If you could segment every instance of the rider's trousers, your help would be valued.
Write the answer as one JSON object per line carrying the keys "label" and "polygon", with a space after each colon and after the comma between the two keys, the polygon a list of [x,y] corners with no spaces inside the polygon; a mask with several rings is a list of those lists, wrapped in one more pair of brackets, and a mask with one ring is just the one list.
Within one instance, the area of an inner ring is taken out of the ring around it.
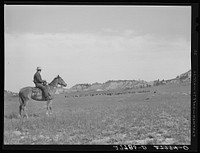
{"label": "rider's trousers", "polygon": [[42,84],[40,83],[35,83],[36,87],[40,88],[43,92],[46,99],[49,95],[48,94],[48,88]]}

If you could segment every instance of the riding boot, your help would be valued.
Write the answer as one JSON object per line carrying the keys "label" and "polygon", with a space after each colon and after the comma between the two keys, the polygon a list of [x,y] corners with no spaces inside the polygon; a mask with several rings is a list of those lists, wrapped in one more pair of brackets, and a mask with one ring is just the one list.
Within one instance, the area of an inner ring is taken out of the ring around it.
{"label": "riding boot", "polygon": [[53,99],[51,95],[48,95],[46,99],[48,100],[52,100]]}

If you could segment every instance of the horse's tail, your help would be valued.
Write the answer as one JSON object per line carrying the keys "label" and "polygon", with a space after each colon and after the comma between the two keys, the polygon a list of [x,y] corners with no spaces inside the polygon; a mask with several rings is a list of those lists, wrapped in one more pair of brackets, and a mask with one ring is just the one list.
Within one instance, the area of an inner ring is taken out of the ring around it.
{"label": "horse's tail", "polygon": [[21,91],[19,93],[19,104],[20,102],[19,109],[19,113],[20,117],[23,109],[24,111],[25,102],[25,98],[24,100],[23,95]]}
{"label": "horse's tail", "polygon": [[24,98],[23,100],[22,95],[20,91],[19,94],[19,101],[20,105],[23,105],[24,103]]}

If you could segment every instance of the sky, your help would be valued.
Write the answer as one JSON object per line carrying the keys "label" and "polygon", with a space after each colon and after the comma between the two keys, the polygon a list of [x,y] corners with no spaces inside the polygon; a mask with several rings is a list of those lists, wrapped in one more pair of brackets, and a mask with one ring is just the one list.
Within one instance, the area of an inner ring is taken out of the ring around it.
{"label": "sky", "polygon": [[68,85],[67,89],[79,83],[94,83],[96,82],[103,83],[109,80],[139,80],[152,81],[158,79],[170,79],[191,69],[191,6],[140,6],[135,5],[119,6],[101,5],[96,6],[78,5],[34,5],[4,5],[4,29],[5,53],[4,57],[5,61],[5,90],[17,92],[22,88],[26,86],[34,86],[33,80],[33,76],[36,71],[37,66],[41,66],[42,70],[41,74],[43,79],[50,83],[58,74],[62,77]]}

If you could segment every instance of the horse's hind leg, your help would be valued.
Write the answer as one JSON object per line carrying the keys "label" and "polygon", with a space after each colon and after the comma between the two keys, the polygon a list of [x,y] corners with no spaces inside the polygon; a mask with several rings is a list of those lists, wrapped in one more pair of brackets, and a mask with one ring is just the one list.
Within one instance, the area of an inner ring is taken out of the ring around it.
{"label": "horse's hind leg", "polygon": [[19,116],[22,117],[22,112],[24,108],[23,109],[23,104],[20,104],[19,109]]}
{"label": "horse's hind leg", "polygon": [[[24,116],[24,113],[27,118],[28,118],[26,105],[26,101],[22,98],[20,96],[19,100],[20,104],[19,109],[19,116],[22,117]],[[22,113],[23,111],[23,115]]]}
{"label": "horse's hind leg", "polygon": [[[25,105],[24,104],[20,104],[19,109],[19,116],[22,117],[25,115],[28,119],[27,109]],[[22,114],[22,112],[23,112],[23,113]]]}
{"label": "horse's hind leg", "polygon": [[24,114],[24,101],[20,96],[19,98],[19,104],[20,102],[19,109],[19,116],[22,117],[22,111]]}

